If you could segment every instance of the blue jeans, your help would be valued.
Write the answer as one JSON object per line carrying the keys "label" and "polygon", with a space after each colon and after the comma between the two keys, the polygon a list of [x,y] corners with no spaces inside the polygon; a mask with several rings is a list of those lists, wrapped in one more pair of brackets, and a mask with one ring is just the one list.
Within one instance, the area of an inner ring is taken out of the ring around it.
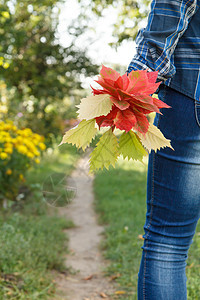
{"label": "blue jeans", "polygon": [[198,220],[200,216],[200,106],[196,105],[194,100],[166,86],[162,85],[159,92],[159,98],[172,107],[172,108],[162,110],[163,115],[157,114],[154,123],[162,131],[166,138],[171,139],[171,144],[175,151],[168,148],[162,149],[156,153],[152,151],[149,157],[147,188],[147,212],[146,217],[143,251],[138,280],[138,300],[183,300],[187,299],[186,277],[185,270],[188,250],[192,242]]}

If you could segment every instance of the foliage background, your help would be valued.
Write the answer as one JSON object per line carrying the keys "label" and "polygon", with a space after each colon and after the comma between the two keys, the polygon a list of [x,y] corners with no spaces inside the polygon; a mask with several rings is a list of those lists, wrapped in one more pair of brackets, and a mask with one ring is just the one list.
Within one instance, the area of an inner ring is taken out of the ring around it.
{"label": "foliage background", "polygon": [[62,1],[52,0],[48,1],[44,0],[40,1],[35,0],[30,3],[26,0],[22,1],[1,1],[0,8],[1,21],[3,25],[0,31],[0,58],[8,64],[1,68],[0,83],[0,93],[4,95],[3,99],[7,106],[7,117],[15,118],[24,126],[29,125],[33,130],[46,136],[57,135],[63,132],[65,126],[64,120],[71,117],[76,117],[70,106],[80,94],[81,86],[80,74],[87,76],[91,76],[97,73],[97,65],[91,62],[89,58],[85,52],[75,47],[73,41],[69,46],[65,48],[60,45],[58,39],[57,31],[59,11],[59,6]]}

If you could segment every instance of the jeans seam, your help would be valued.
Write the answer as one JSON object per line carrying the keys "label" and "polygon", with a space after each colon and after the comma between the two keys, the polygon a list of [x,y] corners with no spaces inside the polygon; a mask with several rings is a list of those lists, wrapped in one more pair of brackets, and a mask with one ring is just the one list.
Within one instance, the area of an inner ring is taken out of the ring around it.
{"label": "jeans seam", "polygon": [[[147,231],[150,227],[152,222],[153,212],[154,194],[154,177],[155,159],[155,150],[153,153],[152,171],[152,191],[151,208],[151,212],[150,219],[147,229]],[[147,251],[145,251],[144,260],[144,267],[143,284],[143,299],[145,300],[146,296],[145,295],[145,284],[146,266],[146,259]],[[166,94],[166,86],[162,87],[164,88],[163,94],[162,101],[164,101]],[[146,246],[148,246],[148,241],[147,239],[149,235],[149,233],[148,231],[146,238]],[[159,115],[159,117],[157,127],[159,126],[161,115]]]}
{"label": "jeans seam", "polygon": [[197,108],[199,107],[200,109],[200,106],[196,100],[195,98],[195,115],[196,121],[199,127],[200,127],[200,123],[197,113]]}
{"label": "jeans seam", "polygon": [[[153,153],[153,158],[152,169],[153,167],[152,173],[153,171],[152,178],[152,191],[151,208],[151,212],[150,219],[147,229],[148,230],[151,224],[152,220],[153,210],[154,194],[154,173],[155,157],[155,153]],[[146,296],[145,298],[145,283],[146,267],[146,259],[147,251],[145,251],[144,260],[144,271],[143,280],[144,284],[143,285],[143,299],[145,300]],[[148,246],[148,240],[146,240],[146,246]],[[149,234],[149,233],[148,231],[146,238],[148,238]]]}
{"label": "jeans seam", "polygon": [[[150,219],[149,223],[147,227],[147,231],[150,227],[152,222],[153,214],[154,192],[154,176],[155,160],[155,152],[153,152],[153,156],[152,169],[152,191],[151,208],[151,212]],[[145,295],[145,283],[146,267],[146,262],[147,250],[145,251],[144,260],[144,267],[143,284],[143,299],[145,300],[146,296]],[[149,230],[146,236],[146,246],[148,246],[148,241],[147,239],[149,235]],[[161,115],[159,115],[159,117],[157,127],[159,126]],[[166,92],[166,88],[164,91],[163,99],[165,98]]]}

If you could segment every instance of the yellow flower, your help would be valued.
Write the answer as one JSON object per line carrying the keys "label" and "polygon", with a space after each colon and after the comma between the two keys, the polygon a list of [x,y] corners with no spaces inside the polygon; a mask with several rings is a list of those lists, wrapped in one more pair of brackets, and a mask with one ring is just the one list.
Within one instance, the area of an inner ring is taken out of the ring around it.
{"label": "yellow flower", "polygon": [[26,157],[33,158],[34,156],[35,155],[31,152],[28,152],[26,155],[28,156]]}
{"label": "yellow flower", "polygon": [[16,132],[18,135],[21,135],[23,131],[18,129]]}
{"label": "yellow flower", "polygon": [[11,147],[7,147],[9,148],[5,148],[4,151],[5,153],[12,154],[13,152],[13,148]]}
{"label": "yellow flower", "polygon": [[12,142],[15,146],[17,144],[17,140],[18,139],[14,138],[13,137]]}
{"label": "yellow flower", "polygon": [[31,142],[33,141],[31,141],[27,139],[26,140],[25,138],[24,143],[32,152],[36,150],[35,145]]}
{"label": "yellow flower", "polygon": [[13,139],[9,136],[5,137],[4,141],[5,139],[5,143],[6,142],[10,143],[12,140]]}
{"label": "yellow flower", "polygon": [[21,133],[21,135],[25,136],[23,137],[27,137],[31,135],[32,135],[32,130],[29,128],[25,128]]}
{"label": "yellow flower", "polygon": [[8,130],[12,129],[12,124],[5,124],[4,126],[4,130]]}
{"label": "yellow flower", "polygon": [[1,153],[0,154],[0,158],[3,160],[8,158],[8,157],[7,153],[3,152]]}
{"label": "yellow flower", "polygon": [[38,165],[40,162],[41,161],[37,158],[36,157],[35,161]]}
{"label": "yellow flower", "polygon": [[8,132],[4,130],[2,130],[1,133],[3,136],[10,136],[9,132]]}
{"label": "yellow flower", "polygon": [[46,145],[43,143],[39,143],[39,146],[41,150],[45,150],[46,149]]}
{"label": "yellow flower", "polygon": [[23,140],[24,139],[20,136],[17,136],[16,139],[18,142],[22,142]]}
{"label": "yellow flower", "polygon": [[17,146],[17,151],[22,154],[25,154],[26,155],[28,151],[27,147],[24,146],[24,145],[21,145]]}
{"label": "yellow flower", "polygon": [[7,142],[6,142],[4,146],[6,148],[12,148],[12,144]]}
{"label": "yellow flower", "polygon": [[37,150],[35,150],[34,153],[35,156],[40,156],[40,152]]}
{"label": "yellow flower", "polygon": [[39,135],[40,134],[35,133],[29,128],[20,129],[16,126],[15,126],[13,122],[9,120],[4,121],[0,121],[0,159],[6,159],[11,155],[12,155],[14,149],[15,149],[20,153],[24,155],[25,155],[31,159],[34,159],[36,163],[40,164],[39,156],[41,155],[41,151],[45,150],[46,148],[45,144],[43,143],[44,139],[44,137]]}
{"label": "yellow flower", "polygon": [[41,141],[41,136],[40,135],[35,133],[34,135],[33,133],[33,137],[34,143],[39,143],[37,142]]}
{"label": "yellow flower", "polygon": [[38,139],[33,139],[33,141],[34,145],[38,145],[39,142]]}
{"label": "yellow flower", "polygon": [[18,130],[17,129],[17,128],[14,124],[12,127],[13,132],[14,131]]}
{"label": "yellow flower", "polygon": [[11,169],[7,169],[6,174],[7,175],[11,175],[12,174],[12,170]]}
{"label": "yellow flower", "polygon": [[19,174],[19,179],[22,181],[24,181],[24,177],[23,174]]}

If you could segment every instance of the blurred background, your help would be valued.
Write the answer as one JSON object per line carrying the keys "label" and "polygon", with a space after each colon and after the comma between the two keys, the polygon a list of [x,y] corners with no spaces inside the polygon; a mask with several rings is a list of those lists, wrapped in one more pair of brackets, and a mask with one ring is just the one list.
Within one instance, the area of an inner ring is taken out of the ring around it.
{"label": "blurred background", "polygon": [[6,116],[13,119],[21,126],[28,126],[35,131],[47,137],[49,142],[54,137],[62,134],[65,128],[65,121],[75,116],[74,105],[87,91],[95,76],[99,71],[101,63],[114,67],[124,73],[135,52],[134,38],[147,15],[147,5],[149,1],[67,1],[31,1],[11,1],[1,1],[0,59],[1,71],[0,91],[3,96],[0,103],[0,110],[2,118]]}
{"label": "blurred background", "polygon": [[[52,270],[64,273],[68,272],[63,262],[67,247],[67,239],[63,229],[74,227],[73,222],[61,217],[55,208],[50,208],[44,200],[43,185],[45,179],[45,190],[52,190],[52,183],[47,177],[53,173],[68,176],[83,153],[70,145],[58,146],[65,131],[77,124],[76,105],[84,97],[91,93],[90,87],[99,71],[102,63],[124,74],[135,52],[135,38],[139,28],[145,26],[149,9],[150,0],[102,0],[20,0],[0,0],[0,174],[0,299],[56,299],[56,286]],[[120,163],[115,170],[97,173],[94,186],[98,210],[104,213],[104,221],[111,224],[104,247],[108,251],[107,255],[113,262],[109,274],[121,273],[124,275],[114,277],[125,288],[128,296],[117,296],[121,299],[132,299],[136,292],[137,272],[142,242],[138,235],[141,237],[145,208],[146,167]],[[198,235],[189,264],[188,272],[190,276],[189,287],[189,299],[200,299],[200,292],[198,279],[199,269],[198,251],[200,243]],[[64,194],[65,186],[55,190]],[[133,210],[139,216],[133,220],[132,215]],[[138,204],[132,203],[133,194]],[[109,188],[111,184],[113,188],[111,193]],[[63,206],[62,197],[59,206]],[[120,182],[125,188],[120,189]],[[108,194],[111,201],[109,207]],[[119,222],[115,222],[119,216]]]}

